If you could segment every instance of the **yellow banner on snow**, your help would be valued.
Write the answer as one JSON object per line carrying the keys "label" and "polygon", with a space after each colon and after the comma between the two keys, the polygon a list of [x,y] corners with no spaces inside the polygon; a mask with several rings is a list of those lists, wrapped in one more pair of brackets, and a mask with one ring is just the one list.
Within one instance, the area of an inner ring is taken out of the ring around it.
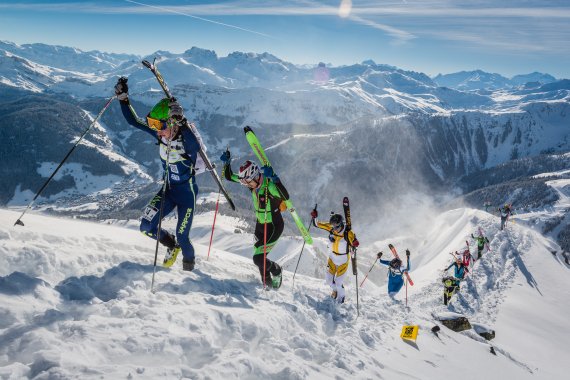
{"label": "yellow banner on snow", "polygon": [[402,331],[400,337],[403,339],[409,340],[416,341],[417,336],[419,328],[418,324],[413,326],[403,326]]}

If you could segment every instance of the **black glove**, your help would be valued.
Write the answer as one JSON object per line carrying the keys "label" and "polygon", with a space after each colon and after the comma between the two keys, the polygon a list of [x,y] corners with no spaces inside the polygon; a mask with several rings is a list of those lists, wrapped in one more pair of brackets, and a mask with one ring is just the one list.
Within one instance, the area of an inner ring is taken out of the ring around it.
{"label": "black glove", "polygon": [[406,249],[406,255],[408,259],[410,257],[410,253],[409,249]]}
{"label": "black glove", "polygon": [[383,254],[383,252],[378,252],[377,255],[377,259],[381,259],[381,258]]}
{"label": "black glove", "polygon": [[127,81],[128,83],[128,78],[124,77],[120,77],[117,82],[118,83],[114,86],[115,92],[115,94],[119,100],[124,101],[128,99],[128,86]]}
{"label": "black glove", "polygon": [[169,103],[169,112],[168,114],[170,119],[172,119],[176,121],[181,121],[184,117],[184,113],[183,109],[179,103],[175,100],[173,98]]}
{"label": "black glove", "polygon": [[231,160],[231,154],[228,148],[220,157],[220,160],[226,164],[230,162]]}

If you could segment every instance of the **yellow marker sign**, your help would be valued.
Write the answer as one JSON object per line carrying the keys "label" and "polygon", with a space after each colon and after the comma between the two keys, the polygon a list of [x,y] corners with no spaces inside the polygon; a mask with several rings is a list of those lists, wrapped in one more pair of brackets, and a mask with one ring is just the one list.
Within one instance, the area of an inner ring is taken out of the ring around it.
{"label": "yellow marker sign", "polygon": [[420,326],[417,325],[413,326],[403,326],[402,331],[400,336],[402,339],[413,340],[411,341],[416,341],[417,336],[419,328],[419,327]]}

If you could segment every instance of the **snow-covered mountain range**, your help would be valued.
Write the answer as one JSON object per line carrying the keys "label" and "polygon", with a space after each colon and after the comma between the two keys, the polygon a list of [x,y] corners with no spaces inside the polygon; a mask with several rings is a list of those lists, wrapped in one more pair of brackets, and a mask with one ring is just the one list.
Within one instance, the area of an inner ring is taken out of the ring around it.
{"label": "snow-covered mountain range", "polygon": [[[0,132],[2,152],[22,164],[4,166],[0,191],[0,203],[14,205],[26,204],[70,146],[109,97],[119,76],[128,76],[131,98],[141,116],[163,95],[156,81],[140,61],[157,57],[157,63],[171,90],[181,102],[189,118],[196,121],[214,162],[228,145],[237,160],[252,156],[242,133],[242,126],[251,125],[269,149],[273,163],[301,208],[310,207],[319,197],[327,208],[337,207],[334,200],[354,192],[365,195],[375,207],[362,206],[361,212],[372,218],[398,202],[398,197],[412,190],[424,192],[460,190],[461,178],[515,159],[568,152],[570,148],[569,108],[570,81],[556,79],[546,74],[534,73],[516,76],[510,79],[481,72],[459,73],[433,78],[423,74],[369,61],[347,66],[333,67],[320,63],[313,66],[292,64],[267,53],[260,54],[236,52],[222,58],[212,51],[193,47],[179,54],[162,51],[147,57],[81,51],[77,49],[37,44],[19,46],[4,41],[0,45]],[[155,147],[142,133],[126,126],[116,104],[112,104],[98,125],[64,167],[65,171],[38,202],[53,208],[54,202],[79,207],[89,203],[89,216],[99,198],[109,210],[126,206],[124,201],[155,191],[151,184],[159,172]],[[464,87],[461,82],[474,82],[474,74],[484,86]],[[204,189],[214,189],[206,176],[200,176]],[[230,189],[245,198],[240,189]]]}
{"label": "snow-covered mountain range", "polygon": [[521,75],[516,75],[512,78],[508,78],[496,73],[488,73],[481,70],[475,70],[473,71],[466,71],[450,74],[439,74],[433,78],[434,82],[441,86],[467,91],[474,90],[488,90],[511,89],[519,87],[529,88],[536,87],[557,81],[552,75],[537,72]]}

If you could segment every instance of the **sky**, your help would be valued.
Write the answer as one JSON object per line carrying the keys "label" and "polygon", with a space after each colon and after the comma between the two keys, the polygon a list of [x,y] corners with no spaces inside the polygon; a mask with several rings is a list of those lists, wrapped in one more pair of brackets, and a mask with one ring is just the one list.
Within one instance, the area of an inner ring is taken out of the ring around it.
{"label": "sky", "polygon": [[295,64],[315,64],[319,62],[335,65],[358,63],[368,59],[410,70],[420,71],[430,75],[477,69],[509,76],[537,71],[551,74],[558,78],[570,78],[570,1],[566,0],[418,0],[274,0],[264,1],[226,0],[222,1],[146,0],[53,1],[37,0],[28,1],[15,0],[0,2],[0,39],[21,44],[36,42],[109,52],[145,55],[161,50],[180,53],[194,46],[215,51],[221,57],[235,51],[263,53],[268,52]]}

